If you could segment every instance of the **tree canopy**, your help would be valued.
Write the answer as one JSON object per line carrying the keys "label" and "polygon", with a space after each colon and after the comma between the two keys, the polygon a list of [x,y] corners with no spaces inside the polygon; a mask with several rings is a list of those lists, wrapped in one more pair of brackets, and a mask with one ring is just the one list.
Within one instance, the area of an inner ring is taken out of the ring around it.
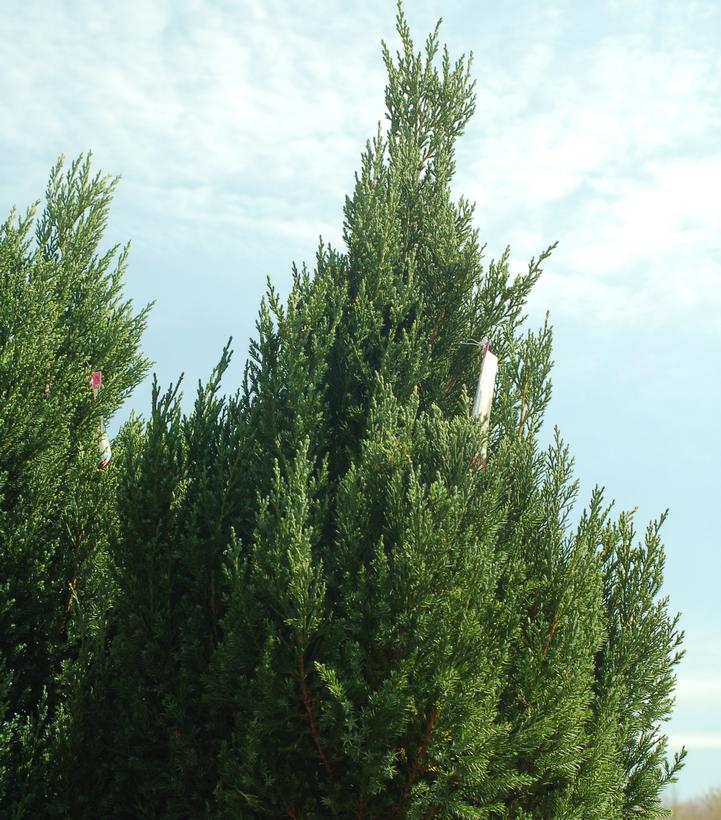
{"label": "tree canopy", "polygon": [[[120,291],[125,257],[98,251],[114,183],[91,175],[86,159],[53,173],[33,244],[29,239],[33,214],[6,222],[0,235],[0,538],[1,695],[5,709],[0,738],[0,781],[8,817],[652,818],[660,815],[660,791],[681,767],[681,756],[668,763],[662,725],[670,712],[681,634],[661,592],[664,554],[657,520],[638,539],[631,513],[615,515],[597,488],[575,526],[570,520],[577,493],[569,451],[558,431],[549,447],[538,441],[551,393],[551,325],[529,330],[523,308],[553,245],[513,277],[508,252],[486,264],[471,203],[451,196],[455,147],[476,107],[470,59],[451,60],[435,29],[418,52],[399,6],[397,53],[384,46],[387,122],[367,144],[344,213],[343,250],[320,243],[313,268],[294,268],[290,293],[284,301],[270,283],[259,313],[242,389],[230,398],[220,393],[229,347],[186,415],[177,384],[163,392],[156,383],[148,419],[133,416],[117,437],[109,470],[97,470],[97,419],[115,411],[148,368],[138,348],[147,313],[135,313]],[[470,407],[481,360],[470,340],[487,337],[500,361],[486,466],[475,457],[487,443]],[[111,374],[94,402],[87,382],[92,369]]]}

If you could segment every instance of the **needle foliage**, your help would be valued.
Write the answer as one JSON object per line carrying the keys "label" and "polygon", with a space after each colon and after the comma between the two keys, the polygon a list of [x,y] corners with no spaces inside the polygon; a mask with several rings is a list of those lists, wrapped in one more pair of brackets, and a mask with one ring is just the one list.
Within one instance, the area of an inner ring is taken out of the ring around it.
{"label": "needle foliage", "polygon": [[[598,489],[578,516],[571,456],[559,433],[541,445],[541,429],[551,393],[551,327],[528,329],[523,310],[552,246],[514,277],[506,251],[499,260],[485,261],[470,202],[452,195],[456,145],[476,107],[469,59],[451,60],[435,29],[418,52],[399,6],[397,53],[385,48],[387,122],[366,145],[352,193],[345,200],[343,250],[320,244],[313,268],[294,268],[289,296],[283,300],[270,284],[260,310],[241,391],[226,399],[219,385],[231,359],[228,348],[186,415],[176,385],[164,393],[155,385],[150,415],[129,421],[115,443],[116,455],[106,477],[84,456],[91,428],[79,409],[88,391],[57,385],[84,385],[84,360],[126,376],[104,400],[118,400],[144,372],[135,337],[143,323],[98,286],[96,308],[119,310],[125,343],[81,343],[80,320],[43,312],[32,270],[56,270],[67,257],[27,250],[23,225],[3,229],[3,287],[19,294],[57,336],[36,334],[20,321],[3,338],[0,359],[2,389],[18,375],[16,412],[1,411],[0,447],[32,447],[11,458],[0,448],[0,475],[26,471],[23,497],[4,477],[0,523],[11,573],[2,589],[5,718],[2,736],[6,790],[37,769],[47,796],[32,816],[17,802],[11,816],[279,818],[652,818],[661,815],[660,792],[683,762],[667,759],[663,722],[669,717],[681,635],[661,593],[664,558],[659,519],[638,538],[631,513],[615,514]],[[479,367],[478,349],[463,342],[487,336],[500,361],[486,468],[480,466],[481,430],[469,409]],[[58,706],[58,680],[66,681],[62,712],[44,769],[28,750]],[[97,614],[97,623],[76,616],[75,659],[61,676],[75,596]],[[107,559],[85,588],[77,570],[99,550]],[[43,395],[44,367],[64,361],[48,397]],[[83,511],[85,547],[74,547],[72,521]],[[88,512],[100,503],[110,511],[100,532]],[[35,370],[10,366],[14,356],[27,356]],[[13,423],[28,430],[8,438]]]}

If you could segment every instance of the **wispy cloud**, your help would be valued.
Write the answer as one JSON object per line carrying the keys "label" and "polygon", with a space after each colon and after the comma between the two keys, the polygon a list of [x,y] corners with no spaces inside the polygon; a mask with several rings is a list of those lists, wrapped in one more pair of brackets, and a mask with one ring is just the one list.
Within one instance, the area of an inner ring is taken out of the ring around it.
{"label": "wispy cloud", "polygon": [[471,173],[458,186],[469,188],[479,203],[479,220],[488,233],[511,241],[518,261],[554,238],[562,243],[535,295],[537,305],[550,304],[554,313],[610,324],[642,323],[656,327],[690,320],[715,333],[721,332],[721,201],[715,193],[721,183],[721,148],[714,136],[721,131],[721,65],[710,31],[721,35],[721,8],[699,3],[676,11],[652,1],[618,6],[606,4],[604,21],[587,19],[587,25],[600,24],[596,38],[584,31],[582,12],[572,16],[564,8],[543,31],[544,45],[532,48],[515,63],[483,63],[479,70],[484,87],[480,117],[472,131]]}
{"label": "wispy cloud", "polygon": [[[102,167],[123,173],[122,230],[142,242],[169,246],[208,242],[225,230],[289,243],[301,256],[314,246],[319,232],[339,243],[343,195],[349,191],[360,148],[383,114],[383,73],[378,44],[382,36],[393,40],[392,7],[386,2],[347,3],[319,0],[294,6],[275,0],[247,0],[237,3],[92,3],[86,0],[53,5],[13,0],[2,21],[0,167],[7,199],[34,196],[55,155],[93,148]],[[472,3],[446,2],[444,33],[454,49],[474,50],[479,111],[460,147],[457,189],[478,202],[478,225],[492,252],[511,242],[517,266],[556,238],[562,242],[534,299],[557,314],[608,324],[689,322],[721,332],[721,151],[715,136],[721,133],[721,69],[713,32],[721,33],[721,10],[716,3],[690,3],[674,9],[654,0],[629,4],[600,3],[583,10],[566,2],[544,7],[522,1],[518,9],[481,15]],[[423,36],[438,12],[428,2],[409,5],[409,15]],[[18,189],[22,178],[33,190]]]}
{"label": "wispy cloud", "polygon": [[671,748],[676,750],[685,745],[691,752],[703,750],[721,750],[721,718],[718,707],[721,702],[721,638],[717,633],[695,629],[686,639],[686,656],[678,669],[678,678],[675,694],[676,706],[669,728],[669,740]]}
{"label": "wispy cloud", "polygon": [[[341,16],[336,3],[310,2],[300,10],[278,2],[150,4],[136,1],[122,4],[79,2],[49,8],[43,3],[16,4],[15,13],[4,15],[0,83],[4,112],[0,133],[4,158],[0,170],[6,181],[44,175],[54,156],[61,151],[73,154],[92,146],[101,165],[124,174],[125,198],[137,216],[133,233],[156,233],[163,223],[196,221],[279,232],[277,239],[295,239],[300,230],[309,229],[313,242],[324,222],[319,200],[333,200],[337,210],[350,183],[348,168],[379,115],[384,81],[379,56],[379,39],[392,23],[377,3],[360,5]],[[361,38],[351,33],[366,29],[368,34]]]}
{"label": "wispy cloud", "polygon": [[669,741],[671,749],[680,749],[683,745],[692,752],[699,750],[721,750],[721,733],[701,733],[683,733],[673,734],[669,736]]}
{"label": "wispy cloud", "polygon": [[697,706],[701,704],[711,705],[721,703],[721,674],[718,669],[715,673],[711,672],[699,674],[687,673],[683,669],[679,676],[676,692],[677,701],[691,703]]}

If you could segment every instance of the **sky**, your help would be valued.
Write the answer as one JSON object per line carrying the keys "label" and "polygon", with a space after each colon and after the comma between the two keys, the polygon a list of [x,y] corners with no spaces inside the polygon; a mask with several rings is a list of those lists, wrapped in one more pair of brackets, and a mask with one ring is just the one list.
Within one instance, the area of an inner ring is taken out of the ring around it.
{"label": "sky", "polygon": [[[638,529],[669,507],[665,592],[686,633],[686,656],[678,672],[677,707],[668,728],[672,749],[688,746],[688,762],[673,793],[682,800],[721,785],[721,559],[718,542],[721,368],[721,2],[616,0],[481,3],[468,0],[410,0],[405,9],[418,46],[442,15],[441,36],[453,58],[472,51],[478,108],[458,146],[455,192],[477,202],[475,221],[490,260],[510,244],[513,269],[521,273],[532,256],[559,240],[529,303],[529,324],[538,326],[548,310],[555,329],[554,393],[546,424],[558,426],[575,456],[582,500],[600,483],[620,509],[637,508]],[[225,385],[231,391],[238,385],[266,276],[287,293],[292,261],[312,264],[319,237],[341,248],[343,200],[352,187],[361,151],[384,116],[384,76],[380,42],[398,47],[391,0],[305,0],[304,4],[264,0],[127,0],[44,2],[40,0],[2,0],[0,40],[0,217],[41,197],[54,160],[92,149],[95,167],[121,178],[108,231],[109,241],[133,243],[125,291],[138,305],[156,301],[144,344],[162,384],[185,372],[186,393],[209,374],[227,338],[234,336],[235,359]],[[123,411],[148,409],[150,389],[146,382]]]}

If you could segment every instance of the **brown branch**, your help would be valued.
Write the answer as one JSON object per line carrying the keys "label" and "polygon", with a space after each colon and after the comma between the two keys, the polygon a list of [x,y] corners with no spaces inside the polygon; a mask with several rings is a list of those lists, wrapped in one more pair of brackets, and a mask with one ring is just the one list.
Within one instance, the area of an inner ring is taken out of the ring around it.
{"label": "brown branch", "polygon": [[442,306],[437,320],[432,330],[430,337],[429,344],[433,345],[439,333],[441,324],[446,316],[446,310],[445,306]]}
{"label": "brown branch", "polygon": [[329,780],[334,781],[333,772],[329,762],[322,746],[317,728],[315,722],[311,699],[306,682],[306,675],[304,661],[304,654],[301,648],[299,656],[299,668],[301,689],[311,734],[324,767]]}
{"label": "brown branch", "polygon": [[68,582],[68,593],[61,621],[60,630],[63,635],[66,629],[72,606],[78,582],[79,568],[80,563],[79,556],[81,545],[85,538],[85,527],[81,524],[79,533],[74,537],[69,525],[65,524],[73,543],[73,573]]}
{"label": "brown branch", "polygon": [[518,437],[523,437],[524,433],[524,429],[526,421],[526,410],[525,405],[522,405],[520,415],[520,419],[518,433]]}
{"label": "brown branch", "polygon": [[402,810],[405,806],[411,789],[420,774],[425,770],[424,761],[427,753],[431,738],[438,716],[438,707],[434,704],[425,726],[423,737],[415,758],[409,770],[402,790],[400,799],[393,813],[393,817],[399,817]]}
{"label": "brown branch", "polygon": [[551,642],[555,634],[558,624],[558,614],[559,613],[555,612],[549,633],[546,641],[544,645],[543,654],[545,658],[550,648]]}
{"label": "brown branch", "polygon": [[210,615],[211,635],[213,643],[213,647],[217,647],[219,643],[219,638],[217,620],[217,602],[215,584],[215,577],[211,570],[210,583],[210,602],[209,600]]}
{"label": "brown branch", "polygon": [[61,620],[60,629],[61,635],[64,637],[69,617],[72,606],[73,599],[78,580],[77,573],[77,568],[74,574],[68,583],[68,595]]}
{"label": "brown branch", "polygon": [[66,620],[71,610],[73,597],[78,580],[76,572],[73,576],[68,583],[68,595],[65,607],[64,613],[64,617]]}

